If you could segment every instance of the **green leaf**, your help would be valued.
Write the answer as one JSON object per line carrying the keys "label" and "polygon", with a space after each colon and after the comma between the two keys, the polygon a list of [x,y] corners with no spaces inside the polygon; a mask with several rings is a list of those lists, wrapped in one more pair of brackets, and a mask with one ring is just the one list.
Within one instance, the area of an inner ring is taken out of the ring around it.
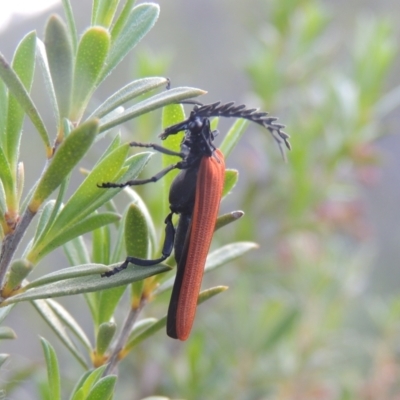
{"label": "green leaf", "polygon": [[159,14],[159,5],[152,3],[143,3],[133,8],[126,20],[126,21],[122,28],[117,35],[113,36],[113,40],[112,45],[102,72],[99,81],[102,81],[110,73],[147,33],[154,26]]}
{"label": "green leaf", "polygon": [[237,170],[230,169],[226,169],[225,173],[223,190],[222,197],[224,197],[228,194],[229,194],[236,184],[237,183],[239,174]]}
{"label": "green leaf", "polygon": [[115,375],[110,375],[101,379],[94,385],[86,399],[87,400],[108,400],[112,398],[117,378]]}
{"label": "green leaf", "polygon": [[0,310],[0,323],[4,322],[3,321],[7,316],[13,307],[12,305],[5,307],[1,307]]}
{"label": "green leaf", "polygon": [[72,395],[71,400],[77,400],[86,399],[87,396],[90,390],[93,386],[102,376],[106,367],[106,364],[92,371],[87,371],[80,379],[75,387]]}
{"label": "green leaf", "polygon": [[118,214],[112,213],[102,213],[98,214],[93,214],[83,220],[60,232],[60,234],[55,236],[51,235],[46,236],[43,241],[39,241],[30,251],[28,256],[31,261],[35,264],[46,255],[58,247],[73,239],[86,233],[93,231],[111,223],[119,221],[120,217]]}
{"label": "green leaf", "polygon": [[127,109],[117,116],[113,115],[109,118],[106,117],[101,119],[100,124],[100,132],[107,131],[113,127],[156,109],[157,109],[171,103],[178,103],[183,101],[206,93],[205,91],[199,89],[188,87],[178,87],[163,92],[142,101]]}
{"label": "green leaf", "polygon": [[48,305],[59,319],[79,340],[85,347],[90,352],[92,347],[88,338],[85,333],[77,322],[67,310],[60,304],[53,300],[49,299],[46,301]]}
{"label": "green leaf", "polygon": [[102,274],[105,272],[109,271],[109,267],[105,265],[101,264],[95,264],[91,263],[93,264],[80,265],[62,269],[52,272],[41,277],[27,284],[23,289],[29,289],[40,286],[46,285],[50,283],[57,282],[68,279],[73,278],[84,277],[89,275]]}
{"label": "green leaf", "polygon": [[155,89],[161,86],[165,86],[167,82],[167,79],[162,77],[148,77],[150,78],[145,78],[134,81],[128,84],[116,92],[111,96],[93,112],[89,118],[94,117],[101,118],[117,108],[123,104],[147,92]]}
{"label": "green leaf", "polygon": [[112,28],[111,32],[112,42],[114,42],[117,37],[118,37],[125,26],[130,15],[133,6],[136,0],[127,0],[124,5],[119,15]]}
{"label": "green leaf", "polygon": [[8,161],[2,147],[0,147],[0,179],[3,185],[3,188],[7,196],[8,195],[9,196],[13,190],[14,181],[9,162]]}
{"label": "green leaf", "polygon": [[53,211],[56,201],[52,199],[48,201],[47,201],[42,208],[34,237],[34,242],[38,241],[39,238],[42,234],[43,233]]}
{"label": "green leaf", "polygon": [[[171,104],[163,108],[162,119],[162,127],[164,130],[168,127],[178,123],[185,119],[185,115],[183,105],[179,104]],[[164,213],[168,212],[167,208],[169,203],[169,193],[172,182],[180,170],[175,170],[167,174],[162,180],[164,201],[163,199]],[[181,143],[185,133],[182,132],[174,135],[171,135],[165,140],[163,145],[169,149],[178,152],[180,152]],[[164,168],[181,160],[179,157],[162,154],[162,166]]]}
{"label": "green leaf", "polygon": [[13,261],[8,273],[7,280],[5,285],[2,290],[2,296],[7,297],[11,294],[13,290],[18,288],[21,284],[23,280],[27,277],[32,270],[33,266],[30,262],[24,259],[17,259]]}
{"label": "green leaf", "polygon": [[[137,335],[133,336],[128,342],[124,349],[124,353],[129,353],[134,347],[149,337],[156,333],[166,325],[167,316],[165,316],[152,324],[146,329]],[[229,288],[225,286],[218,286],[202,291],[199,295],[197,304],[199,305],[218,294],[225,291]]]}
{"label": "green leaf", "polygon": [[[32,84],[35,67],[36,34],[35,32],[31,32],[24,37],[19,44],[15,52],[12,64],[12,68],[19,79],[24,88],[29,92]],[[19,103],[18,97],[16,97],[9,87],[12,94],[9,98],[6,133],[7,137],[7,145],[6,150],[8,159],[12,169],[16,167],[18,160],[19,148],[23,122],[25,114],[24,110]]]}
{"label": "green leaf", "polygon": [[100,356],[105,355],[103,354],[107,351],[110,344],[115,334],[116,328],[116,324],[113,322],[103,322],[99,327],[96,339],[96,353]]}
{"label": "green leaf", "polygon": [[71,38],[73,53],[74,54],[76,54],[76,52],[78,44],[78,38],[77,31],[73,14],[72,6],[71,5],[70,0],[61,0],[63,5],[65,15],[67,19],[67,24],[69,33],[69,37]]}
{"label": "green leaf", "polygon": [[78,237],[67,243],[63,246],[70,265],[86,264],[90,263],[90,257],[83,239],[82,237]]}
{"label": "green leaf", "polygon": [[[168,271],[171,269],[168,265],[161,264],[149,267],[144,267],[136,266],[128,268],[108,278],[104,278],[97,274],[82,276],[66,279],[32,288],[22,293],[9,298],[2,303],[5,305],[22,301],[56,297],[92,292],[129,284],[136,281],[141,280],[160,273]],[[120,264],[109,265],[109,271],[120,265]],[[77,266],[75,271],[81,268],[87,271],[87,266]]]}
{"label": "green leaf", "polygon": [[83,35],[80,41],[76,58],[74,72],[72,102],[70,117],[71,121],[76,122],[80,120],[90,98],[97,86],[100,74],[110,47],[110,37],[108,31],[101,27],[90,27]]}
{"label": "green leaf", "polygon": [[32,199],[28,207],[32,212],[36,213],[38,209],[43,202],[62,182],[65,178],[86,153],[90,147],[97,133],[98,125],[97,120],[91,120],[81,125],[72,132],[68,136],[59,147],[50,164],[41,178],[37,186]]}
{"label": "green leaf", "polygon": [[[85,218],[117,193],[121,189],[102,189],[97,187],[98,184],[107,181],[112,181],[119,172],[124,163],[127,152],[129,148],[129,144],[124,144],[116,149],[95,166],[95,167],[89,174],[68,201],[57,217],[47,235],[49,236],[58,234]],[[135,158],[139,170],[142,165],[142,157]]]}
{"label": "green leaf", "polygon": [[119,0],[98,0],[94,15],[92,18],[92,25],[99,25],[108,28],[111,24],[118,5]]}
{"label": "green leaf", "polygon": [[14,330],[9,327],[0,327],[0,340],[7,339],[16,339],[17,337],[17,336]]}
{"label": "green leaf", "polygon": [[242,119],[237,119],[233,124],[226,135],[225,135],[223,140],[219,148],[222,152],[226,158],[227,158],[242,136],[246,129],[249,123],[249,121]]}
{"label": "green leaf", "polygon": [[[149,234],[145,216],[143,214],[140,208],[133,204],[131,204],[128,209],[125,222],[125,247],[127,255],[145,259],[149,257]],[[135,306],[139,304],[143,288],[143,281],[139,281],[132,284],[132,298],[134,301],[133,305]]]}
{"label": "green leaf", "polygon": [[61,395],[60,378],[58,362],[56,354],[52,346],[43,338],[41,338],[41,342],[42,346],[45,356],[47,366],[48,384],[49,397],[53,400],[61,400]]}
{"label": "green leaf", "polygon": [[268,351],[276,346],[276,344],[279,340],[283,339],[284,335],[288,334],[292,329],[298,320],[301,314],[299,309],[295,308],[290,310],[284,315],[283,314],[281,318],[267,335],[262,348],[266,351]]}
{"label": "green leaf", "polygon": [[215,228],[215,231],[239,219],[244,215],[243,211],[237,210],[239,211],[235,211],[225,214],[224,214],[218,217]]}
{"label": "green leaf", "polygon": [[[2,54],[0,54],[0,77],[4,82],[8,88],[9,92],[22,108],[31,120],[33,124],[38,131],[45,145],[46,155],[49,159],[52,155],[52,150],[49,137],[47,131],[35,105],[34,104],[23,82],[15,71],[8,63]],[[17,144],[19,141],[19,132],[16,131],[16,124],[13,123],[10,127],[16,136],[11,139],[10,147],[12,143]],[[14,117],[14,112],[20,113],[18,111],[14,111],[16,107],[8,110],[8,115]],[[6,154],[10,160],[10,156]]]}
{"label": "green leaf", "polygon": [[56,15],[52,15],[48,21],[45,30],[45,44],[48,62],[58,106],[59,111],[58,116],[61,119],[69,116],[71,102],[71,98],[73,74],[73,55],[72,48],[66,27],[62,20]]}
{"label": "green leaf", "polygon": [[0,368],[5,362],[10,357],[8,356],[10,355],[6,354],[2,353],[4,354],[0,354]]}
{"label": "green leaf", "polygon": [[45,44],[41,40],[37,38],[36,42],[37,48],[37,57],[42,74],[45,86],[46,91],[49,96],[49,98],[53,113],[58,124],[58,129],[60,126],[60,120],[59,113],[55,91],[48,61],[48,58],[46,52]]}
{"label": "green leaf", "polygon": [[7,88],[5,84],[1,78],[0,80],[0,148],[4,148],[6,144],[5,134],[5,130],[7,119],[8,101],[8,97]]}
{"label": "green leaf", "polygon": [[42,317],[53,330],[59,338],[68,349],[75,357],[84,368],[88,367],[86,362],[81,353],[75,346],[69,337],[65,329],[64,324],[57,315],[48,304],[47,300],[36,300],[31,303],[36,309]]}

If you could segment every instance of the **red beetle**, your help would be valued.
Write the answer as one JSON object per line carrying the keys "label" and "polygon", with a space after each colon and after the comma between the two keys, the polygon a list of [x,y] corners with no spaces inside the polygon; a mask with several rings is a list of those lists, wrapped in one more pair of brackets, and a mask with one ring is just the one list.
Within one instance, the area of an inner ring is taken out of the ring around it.
{"label": "red beetle", "polygon": [[[225,171],[224,155],[212,144],[217,133],[211,130],[209,118],[218,116],[248,119],[267,128],[282,149],[282,142],[290,150],[289,136],[281,130],[284,126],[275,122],[276,118],[270,117],[264,112],[259,112],[255,109],[247,109],[244,105],[236,106],[232,102],[222,105],[218,102],[210,105],[196,105],[187,120],[169,127],[160,136],[163,140],[172,135],[185,130],[185,135],[181,144],[181,152],[175,152],[153,143],[147,144],[132,142],[130,146],[151,148],[163,153],[180,157],[181,161],[167,167],[149,179],[134,180],[123,183],[102,183],[100,187],[111,188],[145,184],[151,182],[156,182],[173,169],[180,169],[181,171],[174,180],[170,188],[169,199],[171,211],[166,218],[166,233],[161,257],[154,260],[146,260],[128,256],[123,264],[102,276],[110,276],[126,268],[130,263],[142,266],[154,265],[166,260],[174,248],[177,265],[177,272],[170,301],[167,320],[167,334],[174,339],[186,340],[189,336],[194,320],[207,255],[209,251],[221,200]],[[176,230],[172,222],[172,214],[180,214]]]}

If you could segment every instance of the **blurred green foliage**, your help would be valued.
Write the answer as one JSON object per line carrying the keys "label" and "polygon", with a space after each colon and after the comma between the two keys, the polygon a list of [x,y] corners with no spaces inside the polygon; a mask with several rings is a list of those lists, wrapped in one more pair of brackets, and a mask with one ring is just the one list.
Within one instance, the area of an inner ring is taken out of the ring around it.
{"label": "blurred green foliage", "polygon": [[[164,334],[149,338],[164,326],[165,320],[151,317],[164,314],[167,297],[162,293],[172,285],[168,280],[158,289],[159,275],[132,283],[129,297],[117,281],[143,279],[143,271],[129,272],[110,281],[107,290],[88,294],[86,288],[105,288],[98,274],[108,270],[103,264],[119,263],[128,247],[131,254],[157,255],[166,207],[149,187],[123,193],[124,211],[110,199],[117,191],[98,200],[94,185],[101,173],[114,174],[114,180],[130,174],[136,177],[149,157],[139,154],[124,161],[119,155],[127,151],[117,135],[77,192],[60,207],[70,177],[48,170],[53,185],[60,185],[58,198],[44,201],[50,194],[38,184],[40,204],[44,202],[33,243],[25,252],[26,260],[15,260],[11,269],[22,271],[3,288],[12,299],[35,299],[32,304],[86,371],[75,372],[76,359],[63,359],[46,339],[42,339],[48,377],[39,376],[32,366],[20,366],[11,371],[9,382],[2,387],[3,393],[12,392],[25,377],[33,375],[41,399],[60,398],[60,393],[69,394],[71,399],[103,399],[114,398],[141,398],[152,393],[174,399],[263,399],[299,400],[395,399],[399,394],[398,340],[400,327],[400,297],[378,298],[369,290],[368,281],[374,250],[360,192],[363,185],[374,185],[381,156],[373,142],[386,134],[381,120],[398,105],[397,97],[386,91],[386,81],[398,51],[391,22],[377,16],[359,17],[349,36],[342,35],[341,24],[320,0],[272,0],[259,3],[266,20],[254,27],[245,68],[251,87],[254,104],[277,115],[291,137],[292,149],[285,164],[265,132],[253,133],[247,148],[238,150],[249,168],[233,191],[236,203],[247,214],[231,229],[215,233],[215,243],[223,245],[228,241],[254,240],[260,248],[228,268],[213,271],[212,281],[231,285],[231,289],[216,302],[202,305],[193,334],[185,344],[170,343]],[[94,89],[130,49],[124,41],[131,31],[123,29],[127,21],[140,21],[132,48],[154,22],[145,5],[130,14],[134,1],[126,1],[114,23],[117,1],[93,0],[92,22],[103,28],[92,28],[85,35],[101,44],[108,67],[93,66],[89,54],[81,65],[90,71],[91,83],[81,76],[88,88],[76,81],[74,92],[64,93],[62,73],[72,79],[73,62],[58,65],[57,48],[51,40],[45,42],[50,64],[48,75],[54,84],[58,143],[77,132],[66,118],[79,120]],[[95,344],[66,310],[54,300],[40,300],[46,291],[71,292],[79,284],[91,314]],[[71,239],[64,247],[70,264],[77,266],[46,275],[30,283],[23,281],[41,254],[40,245],[49,251],[60,245],[56,236]],[[71,57],[80,49],[69,1],[64,1],[68,25],[52,16],[45,32],[56,32],[62,43],[63,57]],[[105,367],[122,326],[146,304],[146,317],[133,326],[119,355],[123,360],[115,378]],[[166,75],[170,59],[167,53],[155,56],[144,50],[136,58],[135,78]],[[134,121],[134,131],[147,135],[138,139],[153,142],[160,124],[153,114],[146,114]],[[6,75],[2,78],[21,100],[13,105],[21,121],[22,106],[28,115],[30,99],[14,76]],[[0,178],[10,183],[10,203],[13,213],[18,207],[18,179],[0,171]],[[145,109],[147,100],[157,102],[147,92],[164,84],[163,78],[145,81],[141,106]],[[230,254],[227,246],[214,253],[214,267],[227,263]],[[122,121],[106,107],[107,101],[96,112],[108,112],[99,129],[113,120],[116,127]],[[32,117],[49,153],[48,137],[35,113]],[[169,125],[182,111],[169,109],[162,118]],[[17,128],[10,153],[15,164],[20,132]],[[203,294],[202,301],[227,289],[218,286]],[[12,339],[16,333],[4,326],[0,339]],[[12,309],[11,305],[0,309],[0,323]],[[79,235],[92,231],[90,246]],[[0,98],[7,98],[5,86],[0,79]],[[31,50],[32,34],[21,42]],[[20,294],[10,282],[26,285]],[[72,371],[66,380],[60,378],[60,370]],[[120,91],[111,103],[115,105],[124,96]],[[242,254],[255,245],[242,243]],[[71,108],[69,102],[72,96],[80,100]],[[82,202],[91,206],[85,211],[78,209]],[[149,294],[158,298],[147,306]],[[141,81],[130,92],[141,91]],[[33,73],[33,60],[26,70]],[[125,115],[137,117],[128,108]],[[0,122],[8,119],[0,111]],[[8,356],[0,355],[0,366]],[[93,211],[103,204],[103,212]],[[78,160],[69,161],[71,169]],[[235,184],[238,175],[231,172]]]}

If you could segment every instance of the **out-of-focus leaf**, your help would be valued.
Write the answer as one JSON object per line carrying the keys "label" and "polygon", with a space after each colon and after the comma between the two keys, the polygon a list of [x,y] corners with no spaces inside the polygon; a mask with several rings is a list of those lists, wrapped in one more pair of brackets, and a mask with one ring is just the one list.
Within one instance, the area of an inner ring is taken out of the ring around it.
{"label": "out-of-focus leaf", "polygon": [[237,119],[233,124],[226,135],[225,135],[223,140],[219,148],[222,152],[226,158],[227,158],[242,136],[246,129],[249,123],[249,121],[242,119]]}
{"label": "out-of-focus leaf", "polygon": [[110,375],[100,379],[92,388],[89,393],[86,400],[108,400],[112,398],[117,378],[115,375]]}
{"label": "out-of-focus leaf", "polygon": [[[6,149],[7,157],[12,169],[16,167],[18,160],[19,148],[25,111],[20,99],[9,85],[10,94],[8,100],[8,111],[6,131],[7,139],[7,147]],[[11,74],[13,70],[23,86],[23,89],[29,92],[32,84],[35,67],[36,33],[32,32],[24,37],[19,44],[15,52],[10,72]]]}
{"label": "out-of-focus leaf", "polygon": [[48,21],[45,30],[45,44],[48,62],[57,101],[59,111],[58,115],[60,119],[68,117],[71,104],[71,99],[73,72],[73,56],[72,49],[66,26],[60,18],[56,15],[52,15]]}
{"label": "out-of-focus leaf", "polygon": [[61,395],[60,378],[58,362],[56,354],[52,346],[43,338],[41,338],[41,342],[45,357],[47,368],[49,397],[53,400],[61,400]]}
{"label": "out-of-focus leaf", "polygon": [[244,215],[243,211],[237,210],[239,211],[235,211],[219,216],[216,223],[215,230],[215,231],[239,219]]}
{"label": "out-of-focus leaf", "polygon": [[104,365],[92,371],[87,371],[80,379],[75,387],[70,400],[79,400],[86,399],[89,392],[95,383],[99,381],[104,372],[106,365]]}
{"label": "out-of-focus leaf", "polygon": [[9,90],[9,93],[13,95],[21,107],[31,120],[33,124],[38,131],[45,145],[46,155],[49,159],[52,155],[52,150],[49,137],[46,129],[38,111],[31,98],[23,83],[11,66],[8,63],[2,54],[0,54],[0,77],[4,82]]}
{"label": "out-of-focus leaf", "polygon": [[126,20],[118,35],[114,35],[112,45],[99,81],[101,81],[110,73],[147,33],[154,26],[159,14],[159,6],[154,3],[143,3],[133,8]]}
{"label": "out-of-focus leaf", "polygon": [[48,299],[47,303],[53,311],[64,324],[65,326],[69,328],[71,332],[75,335],[86,348],[89,352],[91,349],[91,344],[88,338],[85,333],[77,322],[67,310],[60,304],[54,300]]}
{"label": "out-of-focus leaf", "polygon": [[69,337],[66,331],[63,323],[51,308],[48,304],[46,300],[36,300],[32,302],[32,304],[40,314],[43,318],[53,330],[68,349],[75,357],[84,368],[88,367],[86,362],[81,353],[75,346]]}
{"label": "out-of-focus leaf", "polygon": [[92,25],[99,25],[108,28],[111,24],[118,5],[119,0],[99,0],[96,8],[95,13],[92,17]]}
{"label": "out-of-focus leaf", "polygon": [[71,39],[72,44],[73,54],[76,54],[76,52],[78,44],[78,38],[77,31],[73,14],[72,7],[70,1],[71,0],[62,0],[63,7],[67,21],[68,30],[69,32],[69,36]]}
{"label": "out-of-focus leaf", "polygon": [[4,327],[0,327],[0,340],[7,339],[16,339],[17,337],[16,333],[15,332],[12,328],[2,326]]}
{"label": "out-of-focus leaf", "polygon": [[225,173],[223,190],[222,197],[224,197],[228,194],[229,194],[236,184],[238,180],[238,176],[239,174],[237,170],[230,169],[226,169]]}

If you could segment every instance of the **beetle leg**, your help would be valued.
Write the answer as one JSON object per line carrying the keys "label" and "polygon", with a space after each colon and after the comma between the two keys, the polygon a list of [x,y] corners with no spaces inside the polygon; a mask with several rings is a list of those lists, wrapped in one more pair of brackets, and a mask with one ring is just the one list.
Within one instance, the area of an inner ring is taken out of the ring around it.
{"label": "beetle leg", "polygon": [[129,145],[132,147],[136,147],[151,148],[161,153],[169,155],[176,156],[181,158],[185,157],[183,153],[174,151],[157,144],[153,143],[130,142]]}
{"label": "beetle leg", "polygon": [[96,185],[100,188],[122,188],[128,186],[143,185],[152,182],[156,182],[163,177],[169,172],[175,169],[184,169],[186,164],[181,163],[183,162],[179,162],[175,164],[172,164],[159,172],[151,178],[144,179],[132,180],[126,182],[120,183],[106,182]]}
{"label": "beetle leg", "polygon": [[149,260],[128,256],[124,262],[119,266],[110,271],[105,272],[100,276],[105,277],[109,277],[116,274],[121,271],[127,268],[130,263],[141,266],[152,266],[160,263],[169,257],[172,252],[174,244],[175,236],[175,229],[172,222],[172,217],[174,213],[172,212],[166,217],[165,222],[166,225],[165,230],[165,237],[162,251],[162,255],[159,259]]}

